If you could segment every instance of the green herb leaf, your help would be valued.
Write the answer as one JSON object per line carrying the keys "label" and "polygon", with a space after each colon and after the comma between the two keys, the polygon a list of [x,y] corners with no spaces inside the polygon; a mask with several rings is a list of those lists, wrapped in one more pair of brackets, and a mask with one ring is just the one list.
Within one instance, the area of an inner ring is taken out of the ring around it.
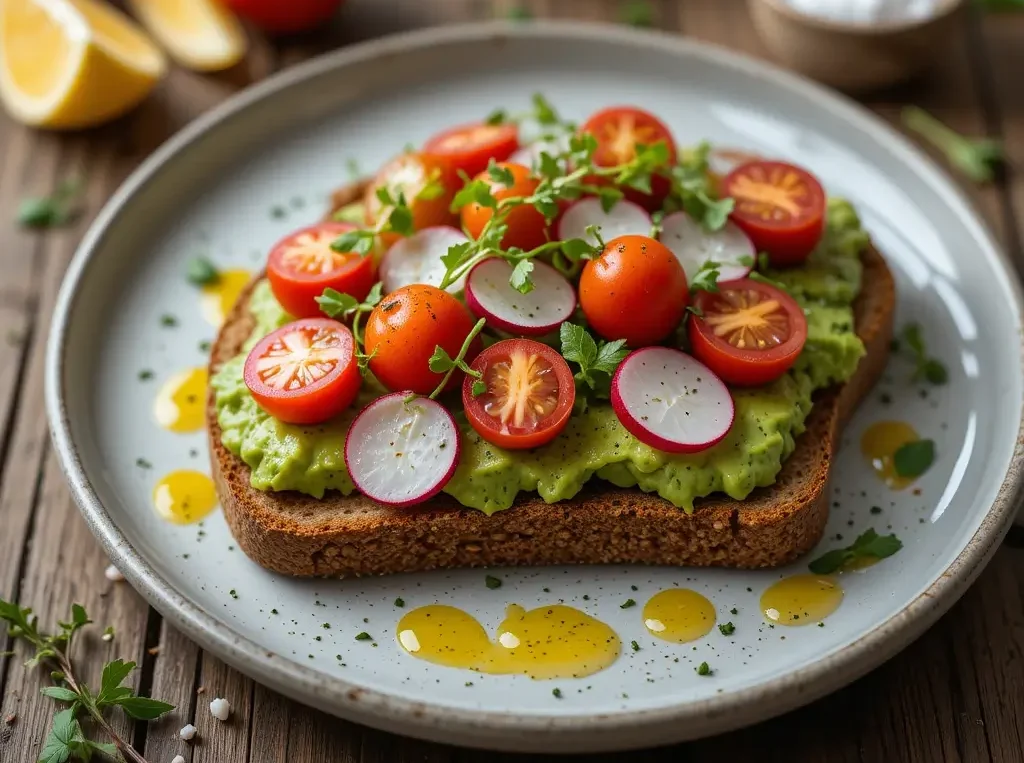
{"label": "green herb leaf", "polygon": [[364,631],[365,632],[361,632],[355,636],[355,640],[360,641],[372,640],[372,636],[368,633]]}
{"label": "green herb leaf", "polygon": [[27,198],[20,203],[17,215],[17,222],[24,227],[45,228],[62,226],[73,220],[78,214],[75,204],[83,189],[83,185],[79,178],[71,178],[62,182],[51,196]]}
{"label": "green herb leaf", "polygon": [[341,293],[332,288],[326,288],[322,294],[315,299],[324,314],[331,318],[344,317],[349,313],[353,311],[359,306],[359,302],[349,294]]}
{"label": "green herb leaf", "polygon": [[79,696],[77,693],[65,687],[57,686],[49,686],[41,689],[41,694],[59,701],[70,702],[74,702],[78,700]]}
{"label": "green herb leaf", "polygon": [[541,176],[545,178],[553,178],[558,177],[563,174],[563,168],[556,158],[547,152],[542,151],[539,158],[538,169]]}
{"label": "green herb leaf", "polygon": [[584,328],[570,322],[564,322],[560,328],[561,353],[567,360],[578,364],[582,371],[590,369],[597,360],[598,350],[596,342]]}
{"label": "green herb leaf", "polygon": [[731,621],[718,626],[720,633],[725,636],[731,636],[735,631],[735,626]]}
{"label": "green herb leaf", "polygon": [[598,195],[603,211],[607,213],[611,211],[614,207],[624,196],[623,192],[616,188],[609,186],[599,188]]}
{"label": "green herb leaf", "polygon": [[620,10],[620,17],[623,22],[629,25],[639,27],[649,27],[653,26],[654,18],[654,13],[650,3],[643,0],[629,0],[621,5]]}
{"label": "green herb leaf", "polygon": [[489,575],[485,576],[485,584],[488,589],[496,589],[502,587],[502,580],[496,577]]}
{"label": "green herb leaf", "polygon": [[220,278],[220,274],[216,267],[207,259],[203,257],[197,257],[190,260],[187,266],[186,276],[189,282],[197,286],[203,286],[217,282]]}
{"label": "green herb leaf", "polygon": [[930,383],[934,385],[942,385],[948,383],[948,371],[940,361],[930,358],[925,361],[921,370],[925,379]]}
{"label": "green herb leaf", "polygon": [[404,601],[401,597],[397,597],[394,601],[394,606],[400,608],[405,606],[405,602]]}
{"label": "green herb leaf", "polygon": [[552,689],[552,695],[556,698],[562,698],[562,693],[560,689],[556,687]]}
{"label": "green herb leaf", "polygon": [[475,203],[493,209],[498,206],[498,201],[492,194],[490,184],[481,179],[475,179],[468,182],[456,193],[450,206],[451,212],[457,212],[467,205]]}
{"label": "green herb leaf", "polygon": [[924,473],[933,463],[935,456],[934,442],[930,439],[924,439],[907,443],[898,448],[893,455],[893,464],[896,474],[901,477],[914,478]]}
{"label": "green herb leaf", "polygon": [[158,718],[174,709],[174,705],[158,700],[146,697],[129,696],[117,699],[109,704],[120,706],[131,718],[142,720],[153,720]]}
{"label": "green herb leaf", "polygon": [[119,688],[124,681],[136,667],[136,663],[117,659],[105,665],[102,674],[99,701],[104,702],[115,695],[115,691]]}
{"label": "green herb leaf", "polygon": [[863,558],[883,559],[893,555],[902,548],[902,542],[893,534],[886,536],[879,536],[874,529],[869,529],[863,533],[847,548],[833,549],[811,562],[808,566],[811,572],[815,574],[830,574],[838,571],[851,563]]}
{"label": "green herb leaf", "polygon": [[702,662],[696,669],[697,674],[701,676],[707,676],[712,675],[714,671],[710,668],[707,662]]}
{"label": "green herb leaf", "polygon": [[522,294],[526,294],[533,290],[534,285],[530,275],[534,269],[534,264],[532,260],[528,259],[522,259],[514,267],[509,280],[510,286]]}
{"label": "green herb leaf", "polygon": [[599,345],[597,355],[592,365],[592,370],[602,372],[610,375],[614,372],[629,353],[625,339],[620,339],[609,342],[603,342]]}
{"label": "green herb leaf", "polygon": [[620,605],[620,609],[625,609],[634,607],[637,604],[633,598],[628,599]]}
{"label": "green herb leaf", "polygon": [[511,169],[506,166],[499,166],[492,158],[487,168],[488,175],[494,184],[500,185],[506,188],[512,187],[515,183],[515,177]]}
{"label": "green herb leaf", "polygon": [[331,243],[331,249],[337,252],[344,253],[354,253],[366,256],[372,249],[375,235],[373,231],[359,229],[345,232]]}
{"label": "green herb leaf", "polygon": [[[911,378],[915,382],[923,379],[932,384],[941,385],[948,382],[948,372],[943,363],[937,359],[929,357],[927,351],[921,327],[918,323],[910,323],[904,326],[902,333],[903,342],[913,353],[916,365],[915,370]],[[901,343],[896,342],[897,349]]]}
{"label": "green herb leaf", "polygon": [[499,108],[493,111],[485,118],[484,122],[486,125],[495,126],[504,124],[510,121],[507,111]]}
{"label": "green herb leaf", "polygon": [[990,139],[970,139],[959,134],[922,109],[916,106],[906,106],[902,113],[902,121],[908,129],[915,132],[944,154],[949,164],[973,181],[981,184],[991,182],[995,177],[995,172],[1003,163],[1006,157],[1001,141]]}
{"label": "green herb leaf", "polygon": [[636,640],[632,640],[630,643],[632,651],[636,652],[640,651],[640,646]]}
{"label": "green herb leaf", "polygon": [[563,241],[561,245],[561,250],[571,262],[577,262],[581,260],[592,258],[595,254],[600,252],[601,248],[596,247],[583,239],[576,238]]}
{"label": "green herb leaf", "polygon": [[428,361],[428,365],[431,371],[435,373],[445,373],[454,367],[455,363],[445,350],[441,346],[437,345],[433,353]]}
{"label": "green herb leaf", "polygon": [[477,397],[487,392],[488,386],[484,381],[477,379],[472,384],[471,391],[473,396]]}
{"label": "green herb leaf", "polygon": [[705,291],[713,293],[719,293],[718,278],[720,274],[719,264],[709,260],[704,263],[694,276],[690,286],[691,294],[700,291]]}
{"label": "green herb leaf", "polygon": [[536,93],[532,96],[533,112],[532,116],[540,125],[545,126],[558,125],[561,121],[556,111],[553,107],[541,93]]}
{"label": "green herb leaf", "polygon": [[70,743],[80,732],[80,726],[75,716],[78,708],[71,707],[56,714],[53,719],[51,729],[44,742],[43,748],[40,754],[39,763],[66,763],[74,752]]}

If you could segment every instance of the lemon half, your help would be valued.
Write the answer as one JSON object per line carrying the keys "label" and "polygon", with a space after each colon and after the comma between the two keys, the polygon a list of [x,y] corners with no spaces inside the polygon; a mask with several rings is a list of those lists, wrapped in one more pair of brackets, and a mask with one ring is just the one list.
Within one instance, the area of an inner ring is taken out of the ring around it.
{"label": "lemon half", "polygon": [[129,0],[130,10],[176,61],[189,68],[200,71],[216,71],[226,69],[236,64],[245,56],[248,45],[242,25],[234,15],[217,0]]}
{"label": "lemon half", "polygon": [[91,0],[0,0],[0,97],[15,118],[27,124],[52,128],[80,128],[105,122],[128,111],[144,98],[166,71],[166,58],[152,41],[125,16],[108,5]]}

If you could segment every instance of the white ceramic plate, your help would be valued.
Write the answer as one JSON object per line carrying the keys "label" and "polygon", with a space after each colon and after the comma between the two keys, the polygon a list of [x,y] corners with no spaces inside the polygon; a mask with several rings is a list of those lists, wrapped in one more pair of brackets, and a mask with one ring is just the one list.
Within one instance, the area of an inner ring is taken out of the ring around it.
{"label": "white ceramic plate", "polygon": [[[81,509],[111,557],[154,606],[201,644],[260,681],[319,708],[380,728],[455,743],[521,750],[593,750],[643,746],[713,733],[774,715],[836,689],[883,661],[916,637],[960,596],[988,559],[1010,522],[1019,483],[1018,433],[1021,417],[1020,300],[1014,280],[983,225],[945,176],[895,133],[860,108],[758,61],[678,38],[573,22],[540,26],[487,24],[419,32],[360,45],[302,65],[247,91],[183,131],[147,161],[110,202],[79,250],[62,290],[48,356],[47,399],[56,444]],[[820,628],[769,628],[759,615],[758,596],[772,581],[805,567],[759,572],[665,568],[591,567],[501,570],[502,588],[488,590],[481,570],[336,582],[289,580],[264,572],[238,551],[218,513],[201,528],[165,524],[152,510],[151,491],[159,475],[178,467],[207,468],[204,434],[174,435],[157,427],[150,414],[158,382],[206,359],[196,345],[213,335],[182,272],[187,259],[202,252],[222,266],[256,267],[274,239],[321,214],[328,190],[346,180],[346,160],[356,156],[363,168],[374,168],[408,141],[416,143],[453,122],[479,118],[495,107],[524,108],[537,88],[573,119],[616,101],[646,106],[664,118],[682,143],[706,138],[801,162],[822,177],[830,192],[853,199],[899,280],[898,326],[913,318],[925,326],[929,345],[950,368],[950,383],[920,398],[907,362],[897,359],[848,427],[847,442],[856,443],[866,425],[896,412],[938,443],[938,461],[913,492],[892,493],[872,476],[856,446],[843,448],[834,469],[834,507],[822,551],[870,527],[899,534],[904,550],[871,570],[844,577],[845,602]],[[610,623],[628,646],[614,666],[585,680],[534,681],[524,677],[482,676],[413,660],[395,643],[396,595],[410,608],[438,601],[468,609],[493,631],[507,602],[537,606],[560,599]],[[716,630],[691,646],[657,642],[645,633],[639,612],[619,605],[678,584],[702,591],[737,629],[728,639]],[[160,326],[165,312],[179,317],[176,329]],[[701,660],[713,666],[712,677],[695,675]],[[136,378],[143,367],[156,372],[150,383]],[[353,638],[365,629],[378,646]]]}

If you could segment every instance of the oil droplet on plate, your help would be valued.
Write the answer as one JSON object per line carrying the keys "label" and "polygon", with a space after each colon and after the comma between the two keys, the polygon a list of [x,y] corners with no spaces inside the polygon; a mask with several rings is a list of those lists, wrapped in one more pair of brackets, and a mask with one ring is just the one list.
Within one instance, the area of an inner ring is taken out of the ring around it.
{"label": "oil droplet on plate", "polygon": [[644,606],[642,614],[645,627],[654,636],[660,639],[676,643],[686,643],[701,638],[711,631],[716,621],[715,608],[707,598],[691,589],[673,588],[656,593]]}
{"label": "oil droplet on plate", "polygon": [[834,612],[843,600],[844,592],[837,582],[829,577],[810,574],[798,574],[781,580],[772,585],[762,594],[760,602],[762,611],[766,619],[773,623],[788,626],[796,626],[807,625],[819,622]]}
{"label": "oil droplet on plate", "polygon": [[492,674],[525,674],[537,680],[588,676],[610,666],[621,652],[621,640],[610,627],[581,611],[564,605],[543,606],[528,611],[514,603],[506,608],[506,617],[497,628],[497,637],[493,642],[476,618],[460,609],[446,605],[436,604],[418,608],[403,616],[396,628],[398,642],[409,654],[436,664]]}
{"label": "oil droplet on plate", "polygon": [[889,487],[895,490],[901,490],[913,482],[912,478],[902,477],[896,474],[893,457],[896,451],[904,445],[919,440],[917,432],[908,423],[897,421],[882,421],[871,425],[863,434],[861,440],[861,451],[878,477]]}
{"label": "oil droplet on plate", "polygon": [[205,518],[216,507],[218,500],[214,484],[210,477],[200,472],[192,470],[178,470],[165,475],[154,487],[153,500],[158,515],[169,522],[176,524],[189,524]]}
{"label": "oil droplet on plate", "polygon": [[197,431],[203,428],[205,423],[208,374],[206,368],[195,368],[182,371],[169,378],[162,386],[157,395],[154,405],[154,415],[159,425],[173,432],[183,433]]}
{"label": "oil droplet on plate", "polygon": [[216,281],[203,286],[200,304],[202,315],[207,322],[216,327],[220,326],[238,299],[242,291],[249,283],[252,277],[251,273],[245,270],[235,269],[220,272]]}

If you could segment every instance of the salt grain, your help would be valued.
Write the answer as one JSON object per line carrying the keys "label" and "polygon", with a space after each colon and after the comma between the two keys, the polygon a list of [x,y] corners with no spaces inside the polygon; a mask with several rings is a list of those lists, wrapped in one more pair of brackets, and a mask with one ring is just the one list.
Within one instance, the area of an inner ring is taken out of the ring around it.
{"label": "salt grain", "polygon": [[112,582],[123,582],[125,579],[122,573],[112,564],[105,569],[105,575],[106,579]]}
{"label": "salt grain", "polygon": [[172,759],[171,763],[185,763],[185,761],[184,757],[180,755],[177,755]]}
{"label": "salt grain", "polygon": [[191,741],[196,735],[197,729],[193,724],[188,724],[180,729],[179,736],[182,740]]}
{"label": "salt grain", "polygon": [[228,720],[230,713],[230,705],[227,699],[219,698],[215,698],[210,704],[210,712],[215,718],[223,722]]}

